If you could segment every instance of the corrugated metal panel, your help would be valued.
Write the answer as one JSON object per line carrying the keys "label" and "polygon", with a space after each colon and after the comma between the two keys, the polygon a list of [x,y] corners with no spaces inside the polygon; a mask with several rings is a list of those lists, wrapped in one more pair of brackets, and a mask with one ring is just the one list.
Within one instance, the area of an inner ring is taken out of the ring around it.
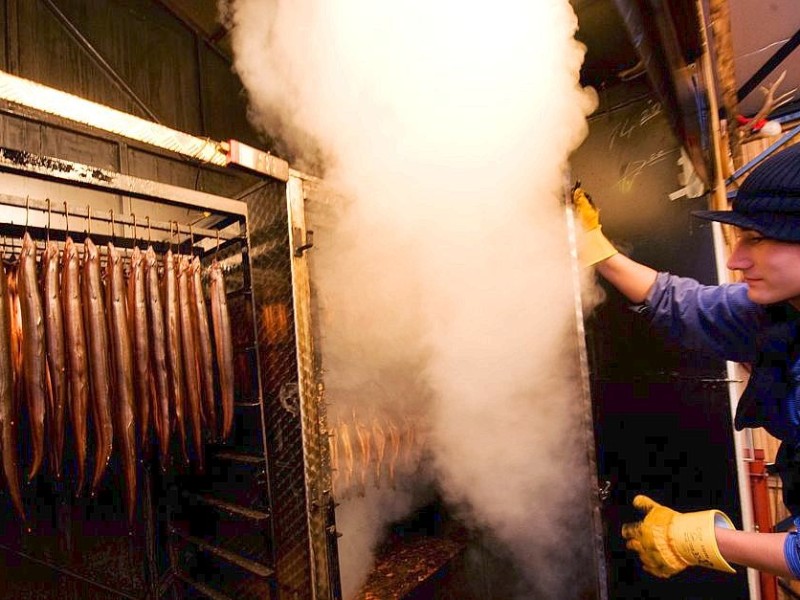
{"label": "corrugated metal panel", "polygon": [[198,165],[187,160],[173,159],[160,155],[129,147],[127,153],[129,174],[138,177],[149,179],[228,197],[236,197],[244,190],[257,183],[260,179],[242,171],[215,169]]}
{"label": "corrugated metal panel", "polygon": [[[138,96],[164,124],[189,133],[202,133],[198,96],[199,89],[194,36],[165,11],[144,0],[128,0],[109,3],[103,0],[54,0],[54,4]],[[22,43],[20,50],[20,75],[34,80],[143,117],[143,111],[113,85],[111,78],[92,62],[85,51],[69,34],[44,2],[20,3],[20,40],[35,41]]]}
{"label": "corrugated metal panel", "polygon": [[[3,67],[4,71],[9,69],[7,61],[6,44],[4,42],[0,46],[0,63]],[[4,24],[8,22],[6,8],[6,3],[0,3],[0,23],[4,23]]]}
{"label": "corrugated metal panel", "polygon": [[68,130],[40,125],[41,148],[36,152],[46,156],[51,156],[82,163],[114,171],[119,171],[119,149],[116,144],[96,139]]}
{"label": "corrugated metal panel", "polygon": [[51,126],[15,115],[0,114],[0,143],[3,147],[21,150],[47,156],[55,157],[115,171],[119,170],[118,145],[112,142],[65,129]]}
{"label": "corrugated metal panel", "polygon": [[112,85],[110,80],[97,65],[93,64],[86,54],[68,35],[42,2],[18,2],[19,60],[18,75],[113,107],[140,116],[144,116],[126,96]]}
{"label": "corrugated metal panel", "polygon": [[40,128],[36,123],[10,115],[0,114],[0,145],[10,148],[35,152],[39,149],[41,142],[40,137],[41,133]]}
{"label": "corrugated metal panel", "polygon": [[212,35],[220,25],[217,18],[217,9],[216,2],[204,2],[196,0],[168,0],[168,4],[172,5],[176,10],[183,14],[189,15],[194,23],[207,35]]}
{"label": "corrugated metal panel", "polygon": [[247,101],[241,81],[233,72],[231,65],[215,53],[204,47],[200,51],[202,89],[207,135],[213,139],[225,140],[233,138],[256,147],[273,148],[274,144],[271,139],[263,140],[253,129],[247,121]]}
{"label": "corrugated metal panel", "polygon": [[[58,122],[50,123],[19,115],[4,113],[0,105],[0,146],[71,161],[129,174],[134,176],[189,188],[226,197],[236,197],[262,179],[241,170],[216,168],[200,165],[165,152],[148,151],[111,139],[104,139],[86,132],[68,129]],[[124,158],[120,166],[120,152]]]}
{"label": "corrugated metal panel", "polygon": [[139,177],[156,180],[163,183],[196,189],[197,184],[201,169],[199,165],[186,161],[166,159],[158,155],[143,151],[131,149],[128,154],[128,166],[130,174]]}
{"label": "corrugated metal panel", "polygon": [[[189,133],[223,140],[234,138],[257,147],[273,148],[275,143],[256,132],[247,120],[247,99],[241,82],[225,58],[198,39],[193,31],[157,3],[144,0],[121,0],[111,3],[100,0],[39,0],[35,2],[11,0],[0,4],[1,23],[0,64],[7,71],[43,84],[146,118],[148,110],[165,125]],[[83,44],[89,44],[107,64],[107,69],[100,65]]]}

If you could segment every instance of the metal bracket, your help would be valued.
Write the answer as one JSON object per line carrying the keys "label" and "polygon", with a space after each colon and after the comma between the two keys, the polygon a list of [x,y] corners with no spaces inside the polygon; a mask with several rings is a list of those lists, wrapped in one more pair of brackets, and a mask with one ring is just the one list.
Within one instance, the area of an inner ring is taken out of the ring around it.
{"label": "metal bracket", "polygon": [[295,416],[299,415],[299,385],[295,382],[283,384],[280,389],[278,399],[280,404],[286,411]]}
{"label": "metal bracket", "polygon": [[[305,243],[296,245],[294,249],[294,257],[301,257],[305,252],[313,247],[313,231],[308,229],[305,233]],[[296,242],[302,239],[302,230],[298,227],[293,227],[294,239]]]}
{"label": "metal bracket", "polygon": [[607,480],[604,480],[601,487],[598,488],[598,494],[600,502],[605,502],[611,495],[611,482]]}

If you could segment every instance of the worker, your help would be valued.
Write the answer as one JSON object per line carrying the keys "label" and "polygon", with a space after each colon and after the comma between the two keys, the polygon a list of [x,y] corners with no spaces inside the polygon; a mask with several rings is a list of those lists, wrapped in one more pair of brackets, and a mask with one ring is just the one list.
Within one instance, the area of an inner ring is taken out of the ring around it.
{"label": "worker", "polygon": [[[640,305],[656,330],[692,349],[704,351],[723,359],[752,365],[748,384],[737,405],[735,428],[762,427],[782,441],[775,464],[782,478],[784,502],[794,517],[800,517],[800,305],[800,145],[792,145],[760,163],[742,183],[729,211],[695,211],[694,216],[731,225],[736,238],[727,266],[743,275],[743,282],[709,286],[690,279],[656,271],[621,254],[603,234],[596,206],[579,186],[573,192],[575,210],[584,231],[578,255],[583,266],[594,265],[599,273],[631,301]],[[642,521],[623,525],[622,532],[627,548],[636,551],[645,570],[659,577],[669,577],[693,565],[734,573],[732,563],[791,578],[800,578],[800,535],[796,533],[761,533],[737,531],[728,516],[717,510],[683,513],[670,509],[641,494],[632,503],[644,513]]]}

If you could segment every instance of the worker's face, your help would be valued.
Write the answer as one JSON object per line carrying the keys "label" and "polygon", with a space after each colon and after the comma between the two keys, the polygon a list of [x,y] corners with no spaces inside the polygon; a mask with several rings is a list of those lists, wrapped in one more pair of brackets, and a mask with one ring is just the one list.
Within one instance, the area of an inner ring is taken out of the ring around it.
{"label": "worker's face", "polygon": [[748,286],[748,297],[754,302],[761,304],[768,304],[787,300],[800,310],[800,243],[784,242],[768,238],[753,230],[736,229],[737,239],[734,249],[727,263],[728,269],[741,271],[745,282]]}

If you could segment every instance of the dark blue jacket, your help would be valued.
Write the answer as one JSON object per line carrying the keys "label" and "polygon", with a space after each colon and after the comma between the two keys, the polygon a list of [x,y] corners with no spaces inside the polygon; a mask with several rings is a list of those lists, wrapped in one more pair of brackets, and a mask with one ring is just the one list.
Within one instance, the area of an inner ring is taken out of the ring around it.
{"label": "dark blue jacket", "polygon": [[746,284],[728,284],[717,286],[705,286],[692,279],[683,278],[660,272],[646,302],[652,324],[685,347],[708,352],[722,359],[751,364],[752,368],[748,384],[738,403],[735,420],[735,428],[764,427],[770,434],[796,448],[800,445],[800,343],[798,339],[798,311],[786,303],[764,306],[748,300]]}

